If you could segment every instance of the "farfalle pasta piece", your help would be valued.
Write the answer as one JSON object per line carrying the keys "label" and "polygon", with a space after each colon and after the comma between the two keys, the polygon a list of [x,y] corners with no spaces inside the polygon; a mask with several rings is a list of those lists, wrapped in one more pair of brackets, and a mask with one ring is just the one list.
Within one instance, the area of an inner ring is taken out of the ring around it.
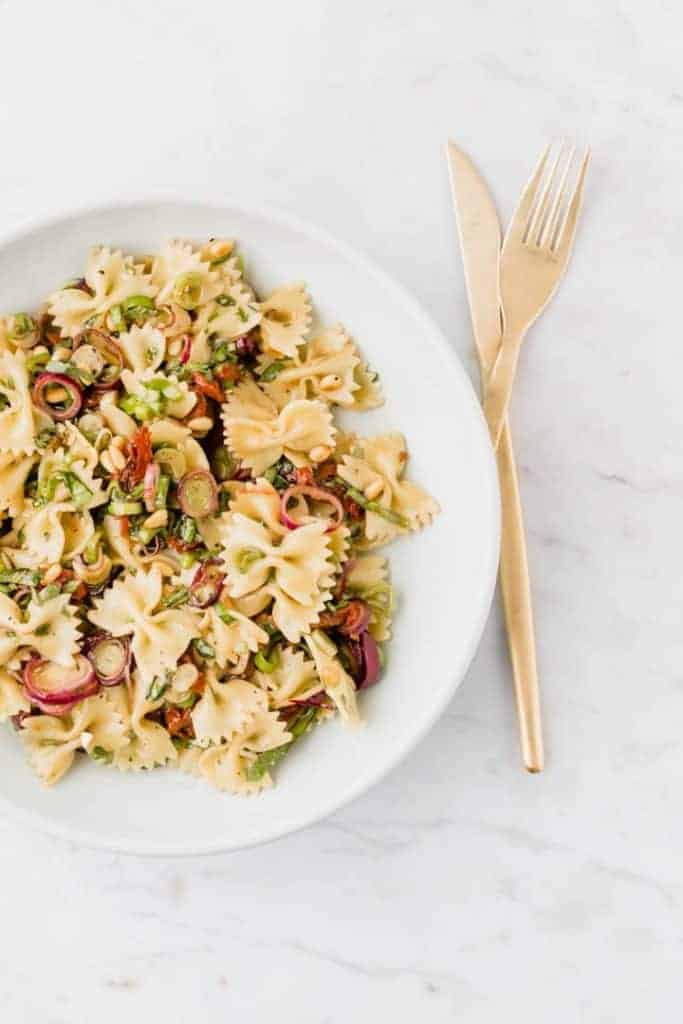
{"label": "farfalle pasta piece", "polygon": [[[340,325],[322,331],[311,340],[297,350],[293,359],[282,368],[272,382],[261,384],[281,409],[291,400],[303,398],[318,398],[328,403],[348,407],[354,406],[354,392],[360,389],[354,378],[354,370],[361,364],[355,346],[342,327]],[[268,377],[268,368],[273,365],[272,356],[268,352],[260,358],[261,371]]]}
{"label": "farfalle pasta piece", "polygon": [[[105,482],[94,474],[98,459],[97,453],[75,428],[68,441],[73,447],[61,448],[43,455],[38,474],[38,495],[41,502],[55,502],[68,505],[72,510],[85,511],[103,504],[107,501],[107,494],[103,486]],[[91,460],[91,452],[95,459]]]}
{"label": "farfalle pasta piece", "polygon": [[157,306],[174,302],[186,309],[194,309],[208,302],[221,292],[222,286],[220,277],[190,244],[175,240],[164,244],[153,260],[151,279],[157,290]]}
{"label": "farfalle pasta piece", "polygon": [[158,710],[163,704],[163,696],[153,700],[148,697],[149,688],[139,672],[134,672],[129,685],[122,684],[105,690],[106,698],[123,721],[125,728],[125,742],[114,753],[114,765],[122,771],[150,769],[160,766],[177,759],[177,752],[168,732],[161,724],[148,716]]}
{"label": "farfalle pasta piece", "polygon": [[30,711],[31,705],[26,695],[25,689],[17,677],[4,669],[0,669],[0,722],[4,722],[21,713]]}
{"label": "farfalle pasta piece", "polygon": [[25,656],[31,648],[42,657],[68,668],[73,664],[73,656],[77,651],[80,638],[75,608],[69,604],[69,594],[61,594],[40,603],[33,597],[23,613],[15,601],[6,594],[0,593],[0,664],[14,667],[20,663],[14,655]]}
{"label": "farfalle pasta piece", "polygon": [[427,492],[403,477],[408,455],[404,437],[399,433],[391,433],[370,438],[357,439],[351,454],[345,455],[338,469],[338,475],[373,503],[381,512],[368,509],[365,522],[365,536],[370,546],[385,543],[407,530],[415,530],[429,523],[439,510],[439,505]]}
{"label": "farfalle pasta piece", "polygon": [[360,363],[354,369],[354,406],[358,411],[370,410],[380,407],[385,402],[379,379],[379,375],[366,364]]}
{"label": "farfalle pasta piece", "polygon": [[219,789],[239,795],[251,795],[272,784],[271,776],[266,772],[256,780],[250,780],[248,776],[249,767],[253,764],[258,754],[282,746],[290,741],[292,735],[286,730],[286,725],[275,712],[261,710],[252,717],[244,730],[233,737],[229,742],[210,747],[199,756],[192,758],[191,769]]}
{"label": "farfalle pasta piece", "polygon": [[218,341],[232,341],[248,333],[262,322],[262,314],[251,293],[242,283],[235,283],[226,288],[217,300],[203,307],[192,327],[194,338],[214,338]]}
{"label": "farfalle pasta piece", "polygon": [[0,351],[0,453],[9,453],[16,456],[31,455],[36,451],[35,436],[35,418],[29,390],[29,380],[24,352],[18,349],[16,352]]}
{"label": "farfalle pasta piece", "polygon": [[77,511],[70,502],[54,502],[41,508],[35,509],[28,508],[14,521],[23,528],[24,544],[21,548],[9,548],[14,564],[22,568],[35,568],[70,560],[83,552],[94,535],[95,529],[91,513],[85,510]]}
{"label": "farfalle pasta piece", "polygon": [[257,713],[267,711],[268,701],[266,694],[255,684],[242,679],[228,679],[220,682],[214,673],[210,672],[206,674],[206,684],[203,694],[192,710],[191,717],[196,741],[201,746],[207,746],[229,740],[236,734],[244,730]]}
{"label": "farfalle pasta piece", "polygon": [[314,660],[321,685],[333,702],[342,718],[349,724],[357,724],[360,720],[357,702],[355,684],[343,667],[337,655],[337,648],[330,638],[321,630],[315,630],[304,639]]}
{"label": "farfalle pasta piece", "polygon": [[277,709],[287,706],[293,701],[307,699],[320,691],[321,685],[314,661],[305,658],[303,652],[290,647],[283,647],[280,651],[275,668],[270,673],[256,672],[253,679],[268,694],[271,706]]}
{"label": "farfalle pasta piece", "polygon": [[143,374],[149,371],[155,371],[160,367],[164,359],[166,351],[166,339],[162,331],[149,322],[141,326],[133,325],[129,331],[121,333],[116,341],[124,356],[127,365],[134,373]]}
{"label": "farfalle pasta piece", "polygon": [[303,344],[311,323],[311,306],[303,281],[279,287],[265,300],[258,305],[262,315],[260,330],[264,349],[288,357],[294,357],[299,345]]}
{"label": "farfalle pasta piece", "polygon": [[201,633],[214,649],[216,662],[220,669],[224,669],[231,665],[235,665],[249,652],[254,652],[268,643],[268,634],[257,624],[234,608],[218,611],[214,605],[206,610],[200,624]]}
{"label": "farfalle pasta piece", "polygon": [[237,387],[223,407],[223,418],[226,442],[232,453],[256,475],[261,474],[284,454],[296,465],[305,465],[312,449],[334,446],[335,430],[329,408],[318,400],[295,400],[278,412],[276,405],[252,382],[245,382]]}
{"label": "farfalle pasta piece", "polygon": [[119,435],[125,438],[131,438],[138,428],[136,421],[118,405],[118,393],[114,391],[106,391],[101,398],[99,405],[99,412],[107,426],[115,435]]}
{"label": "farfalle pasta piece", "polygon": [[26,481],[37,460],[37,456],[16,456],[11,453],[0,453],[0,512],[8,512],[10,516],[19,516],[23,510],[25,503],[25,493],[24,489]]}
{"label": "farfalle pasta piece", "polygon": [[223,562],[226,568],[226,586],[231,598],[242,598],[257,591],[270,594],[273,599],[273,619],[288,639],[297,643],[302,633],[307,631],[311,623],[316,621],[325,601],[329,598],[335,567],[329,562],[330,550],[324,522],[310,523],[290,532],[282,538],[276,537],[263,525],[238,512],[231,519],[222,554]]}
{"label": "farfalle pasta piece", "polygon": [[113,707],[105,692],[84,700],[75,706],[71,712],[61,717],[43,714],[28,717],[23,720],[20,735],[27,751],[29,762],[44,785],[52,785],[67,772],[73,763],[76,751],[82,749],[91,752],[95,750],[101,755],[112,756],[126,744],[126,730],[123,720]]}
{"label": "farfalle pasta piece", "polygon": [[105,591],[101,598],[95,600],[95,609],[89,613],[88,619],[101,629],[117,637],[132,635],[131,648],[143,685],[149,686],[155,678],[176,667],[178,660],[192,639],[199,635],[198,617],[186,608],[159,609],[162,595],[162,578],[158,568],[153,567],[147,572],[140,568],[133,576],[129,571]]}
{"label": "farfalle pasta piece", "polygon": [[48,312],[64,337],[73,337],[85,327],[100,323],[112,307],[135,295],[140,295],[150,298],[156,294],[156,289],[141,268],[125,258],[120,251],[112,251],[104,246],[92,250],[87,262],[84,278],[87,288],[70,286],[57,290],[48,298]]}

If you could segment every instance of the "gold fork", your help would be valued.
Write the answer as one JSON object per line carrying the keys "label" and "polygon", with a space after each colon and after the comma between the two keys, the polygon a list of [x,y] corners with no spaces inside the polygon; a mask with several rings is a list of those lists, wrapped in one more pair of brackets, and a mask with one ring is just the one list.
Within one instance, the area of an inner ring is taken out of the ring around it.
{"label": "gold fork", "polygon": [[567,266],[574,241],[590,153],[587,148],[580,162],[572,189],[568,186],[575,163],[575,148],[562,144],[548,173],[544,178],[551,147],[546,148],[523,192],[504,241],[500,261],[500,295],[503,318],[503,334],[497,358],[487,381],[483,406],[494,447],[498,447],[507,413],[521,346],[529,328],[550,301]]}

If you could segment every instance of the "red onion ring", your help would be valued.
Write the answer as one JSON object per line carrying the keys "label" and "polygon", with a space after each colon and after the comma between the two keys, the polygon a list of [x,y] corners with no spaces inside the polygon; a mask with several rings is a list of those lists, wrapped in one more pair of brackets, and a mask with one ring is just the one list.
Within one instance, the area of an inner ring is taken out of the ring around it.
{"label": "red onion ring", "polygon": [[[214,513],[218,510],[218,491],[216,483],[211,473],[202,469],[196,469],[184,475],[178,484],[177,495],[178,501],[182,510],[185,514],[194,518],[203,518]],[[203,494],[197,494],[197,486],[201,483],[204,490]]]}
{"label": "red onion ring", "polygon": [[107,361],[109,367],[114,369],[105,370],[106,377],[97,382],[92,386],[97,390],[110,390],[117,382],[124,367],[124,358],[122,350],[112,337],[102,331],[92,328],[88,328],[74,337],[73,349],[74,353],[81,344],[89,344],[106,357],[110,357]]}
{"label": "red onion ring", "polygon": [[[129,669],[131,660],[130,641],[128,637],[117,638],[107,633],[99,633],[89,637],[84,646],[84,653],[91,664],[98,680],[104,687],[117,685],[126,675]],[[98,650],[105,644],[118,646],[120,650],[120,664],[114,673],[104,674],[98,666],[97,658]]]}
{"label": "red onion ring", "polygon": [[197,570],[190,585],[190,591],[188,603],[194,607],[204,609],[215,603],[219,598],[225,578],[225,573],[216,572],[212,576],[212,569],[220,563],[220,559],[207,559]]}
{"label": "red onion ring", "polygon": [[144,480],[144,501],[146,510],[151,513],[155,510],[155,504],[156,496],[160,475],[160,467],[158,463],[154,462],[150,462],[145,471]]}
{"label": "red onion ring", "polygon": [[298,528],[305,524],[298,522],[291,517],[287,510],[288,502],[292,497],[305,496],[315,500],[325,502],[332,505],[336,514],[336,520],[331,520],[326,529],[326,533],[332,532],[340,526],[344,518],[344,508],[339,498],[332,492],[324,488],[305,484],[294,484],[286,489],[281,496],[280,507],[280,521],[290,530]]}
{"label": "red onion ring", "polygon": [[[43,372],[38,375],[34,383],[32,398],[35,405],[43,412],[47,414],[57,421],[64,421],[74,418],[80,410],[83,402],[81,389],[77,383],[70,377],[64,374],[49,372]],[[71,398],[71,404],[64,410],[57,409],[49,404],[44,396],[44,391],[53,384],[63,387],[69,394]]]}
{"label": "red onion ring", "polygon": [[[72,670],[64,669],[45,659],[33,658],[26,663],[23,672],[23,682],[29,697],[40,705],[53,705],[73,704],[97,692],[99,685],[93,666],[83,654],[76,655],[77,668]],[[66,677],[59,689],[47,687],[40,676],[49,670],[54,672],[61,670]],[[71,670],[71,678],[67,675]]]}

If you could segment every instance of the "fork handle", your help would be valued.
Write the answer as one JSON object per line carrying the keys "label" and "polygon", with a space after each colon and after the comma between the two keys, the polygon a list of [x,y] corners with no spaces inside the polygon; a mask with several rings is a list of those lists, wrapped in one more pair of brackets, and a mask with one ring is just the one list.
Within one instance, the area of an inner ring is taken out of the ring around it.
{"label": "fork handle", "polygon": [[483,409],[489,428],[491,439],[494,449],[498,448],[507,414],[524,333],[518,331],[506,330],[503,334],[498,355],[485,385]]}
{"label": "fork handle", "polygon": [[523,516],[509,425],[505,418],[497,456],[502,508],[502,522],[500,582],[513,675],[523,762],[529,772],[541,772],[544,766],[544,756],[532,608]]}

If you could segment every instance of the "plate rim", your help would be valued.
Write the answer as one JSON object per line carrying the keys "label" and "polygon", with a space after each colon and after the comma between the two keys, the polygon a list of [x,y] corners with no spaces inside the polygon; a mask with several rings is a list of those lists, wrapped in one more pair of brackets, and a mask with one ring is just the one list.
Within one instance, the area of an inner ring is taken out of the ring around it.
{"label": "plate rim", "polygon": [[0,230],[0,249],[68,220],[109,211],[169,203],[191,208],[213,206],[265,219],[305,235],[334,251],[391,291],[424,327],[430,343],[438,347],[459,377],[471,409],[474,428],[480,439],[489,501],[487,530],[488,546],[486,564],[481,568],[482,580],[475,628],[445,691],[411,739],[369,776],[354,784],[323,810],[302,816],[293,823],[283,823],[250,840],[186,841],[169,847],[153,840],[126,838],[121,840],[105,839],[88,831],[62,825],[37,811],[28,811],[0,793],[0,810],[5,817],[32,830],[93,849],[134,856],[175,858],[214,855],[256,847],[295,833],[328,818],[374,787],[385,778],[422,742],[443,714],[464,679],[479,647],[494,597],[500,550],[501,517],[498,478],[495,459],[483,413],[473,385],[455,348],[436,321],[410,289],[391,275],[363,251],[316,224],[277,205],[262,201],[254,202],[230,193],[218,194],[214,191],[201,199],[188,198],[182,191],[163,188],[143,193],[136,191],[97,199],[90,196],[82,202],[71,203],[58,211],[21,219],[6,231]]}

